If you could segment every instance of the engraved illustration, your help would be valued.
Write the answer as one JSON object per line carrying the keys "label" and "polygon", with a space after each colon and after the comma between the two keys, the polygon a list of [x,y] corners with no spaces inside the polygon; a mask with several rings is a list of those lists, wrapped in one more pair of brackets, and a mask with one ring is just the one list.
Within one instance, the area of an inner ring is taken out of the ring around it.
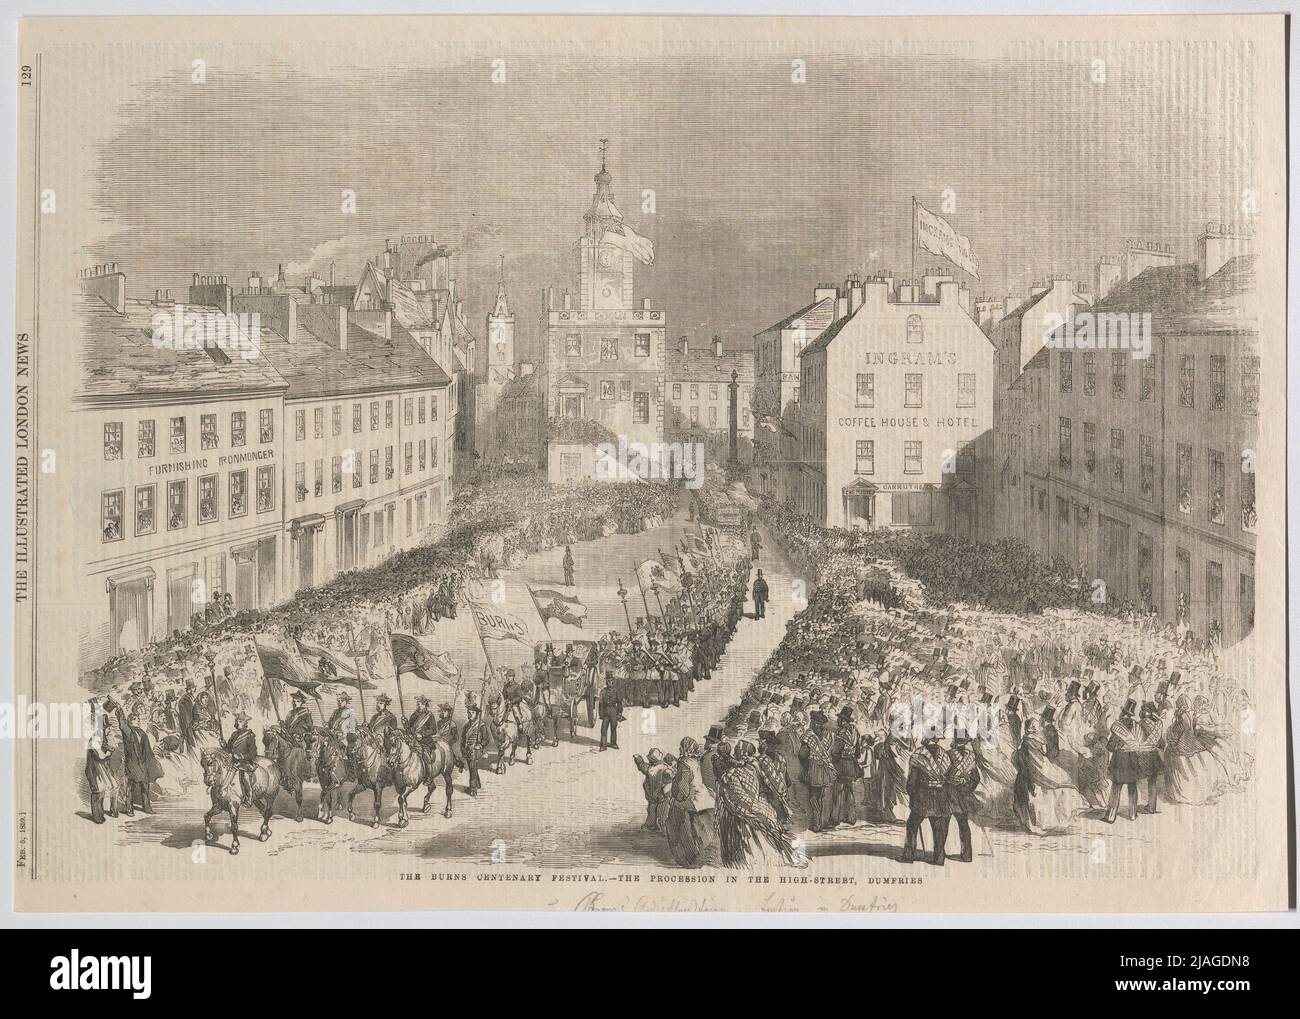
{"label": "engraved illustration", "polygon": [[[1007,888],[1040,889],[1014,908],[1047,908],[1098,887],[1097,908],[1128,908],[1126,881],[1156,880],[1169,908],[1197,908],[1191,888],[1219,883],[1244,909],[1272,894],[1285,683],[1276,646],[1283,608],[1257,594],[1267,534],[1281,535],[1282,445],[1267,433],[1285,346],[1265,287],[1283,265],[1266,202],[1278,125],[1260,120],[1267,75],[1263,25],[1222,36],[1189,22],[1175,35],[1039,38],[941,32],[917,44],[802,25],[813,44],[770,50],[739,26],[701,48],[667,40],[592,51],[485,22],[409,22],[412,35],[311,43],[303,22],[275,23],[271,42],[202,39],[198,22],[127,52],[87,45],[94,96],[70,78],[78,58],[39,24],[23,43],[33,82],[22,113],[32,221],[19,262],[31,266],[33,409],[30,589],[21,592],[24,696],[77,705],[81,739],[34,740],[18,782],[33,902],[52,884],[115,880],[194,887],[205,908],[215,880],[251,908],[319,906],[331,880],[375,884],[397,908],[435,909],[448,902],[544,908],[1006,908]],[[280,879],[321,886],[321,896],[270,891]]]}

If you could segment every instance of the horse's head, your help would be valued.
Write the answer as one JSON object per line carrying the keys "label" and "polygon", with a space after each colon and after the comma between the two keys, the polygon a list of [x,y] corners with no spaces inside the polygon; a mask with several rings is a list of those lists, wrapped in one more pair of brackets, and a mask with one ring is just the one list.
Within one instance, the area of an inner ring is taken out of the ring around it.
{"label": "horse's head", "polygon": [[285,741],[283,731],[280,725],[276,724],[268,727],[264,730],[263,737],[263,742],[264,750],[267,756],[273,758],[276,756],[275,752],[279,744]]}
{"label": "horse's head", "polygon": [[209,787],[219,785],[223,782],[230,763],[230,756],[223,751],[212,747],[202,752],[200,758],[204,784]]}

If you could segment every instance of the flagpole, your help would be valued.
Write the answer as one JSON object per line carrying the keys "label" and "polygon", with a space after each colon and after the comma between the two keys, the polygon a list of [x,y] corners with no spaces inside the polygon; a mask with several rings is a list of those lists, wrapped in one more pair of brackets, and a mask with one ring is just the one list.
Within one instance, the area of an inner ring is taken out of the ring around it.
{"label": "flagpole", "polygon": [[916,271],[915,267],[916,255],[916,222],[917,218],[916,199],[914,194],[911,199],[911,276],[909,283],[914,286],[916,279]]}
{"label": "flagpole", "polygon": [[386,631],[388,639],[388,644],[390,652],[390,658],[394,671],[399,707],[399,713],[403,723],[406,717],[399,670],[395,658],[392,653],[391,637],[392,635],[391,628],[386,625]]}
{"label": "flagpole", "polygon": [[350,629],[350,655],[353,659],[361,708],[362,724],[366,723],[366,710],[364,698],[364,691],[359,667],[360,655],[356,653],[360,650],[356,640],[356,631],[354,625]]}
{"label": "flagpole", "polygon": [[644,584],[638,572],[637,574],[638,584],[641,595],[642,593],[643,604],[645,608],[646,615],[647,629],[649,626],[651,616],[645,592]]}

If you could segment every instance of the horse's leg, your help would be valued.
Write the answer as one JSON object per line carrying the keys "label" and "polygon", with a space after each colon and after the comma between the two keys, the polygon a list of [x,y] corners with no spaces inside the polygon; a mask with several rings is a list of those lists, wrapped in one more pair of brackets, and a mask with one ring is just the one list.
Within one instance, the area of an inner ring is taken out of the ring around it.
{"label": "horse's leg", "polygon": [[222,808],[214,803],[213,807],[204,814],[204,828],[205,842],[211,842],[216,841],[216,837],[213,832],[211,826],[211,820]]}
{"label": "horse's leg", "polygon": [[304,780],[297,780],[294,790],[294,796],[296,804],[296,809],[295,822],[302,822],[303,818],[303,809],[302,805],[303,799],[303,792]]}
{"label": "horse's leg", "polygon": [[354,800],[357,794],[363,787],[359,781],[354,783],[353,787],[349,792],[347,802],[347,808],[348,818],[350,821],[355,819],[354,804]]}
{"label": "horse's leg", "polygon": [[400,828],[404,828],[408,826],[406,802],[409,791],[403,782],[399,779],[395,785],[397,799],[398,815],[396,824]]}
{"label": "horse's leg", "polygon": [[372,788],[373,796],[373,815],[371,825],[372,828],[378,828],[380,821],[380,811],[384,787],[382,780],[377,778]]}
{"label": "horse's leg", "polygon": [[232,845],[230,851],[231,856],[239,854],[239,831],[238,826],[239,804],[238,800],[233,800],[228,803],[227,809],[230,819],[230,823],[232,838]]}
{"label": "horse's leg", "polygon": [[423,780],[426,790],[421,809],[422,813],[427,813],[430,802],[436,789],[435,778],[431,764],[426,764]]}
{"label": "horse's leg", "polygon": [[[443,779],[445,786],[446,803],[444,815],[447,819],[452,817],[453,775],[453,770],[450,760],[447,767],[443,774]],[[432,794],[433,783],[431,779],[430,785]]]}
{"label": "horse's leg", "polygon": [[[262,816],[262,825],[259,835],[260,841],[266,841],[271,836],[270,820],[274,810],[275,801],[279,790],[278,785],[274,785],[267,790],[263,803]],[[301,787],[299,786],[298,795],[300,800],[301,794]]]}

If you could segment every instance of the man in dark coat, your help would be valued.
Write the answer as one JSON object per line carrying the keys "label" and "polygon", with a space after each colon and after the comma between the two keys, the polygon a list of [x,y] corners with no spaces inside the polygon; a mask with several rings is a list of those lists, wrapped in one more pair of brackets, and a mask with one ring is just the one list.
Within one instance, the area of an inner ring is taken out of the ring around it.
{"label": "man in dark coat", "polygon": [[835,767],[835,780],[832,792],[830,823],[832,827],[842,823],[853,825],[855,819],[853,783],[863,775],[860,759],[860,737],[855,724],[853,709],[847,705],[838,714],[838,726],[832,743],[831,754]]}
{"label": "man in dark coat", "polygon": [[566,543],[562,564],[564,576],[564,584],[567,586],[574,586],[575,581],[574,576],[574,560],[570,545]]}
{"label": "man in dark coat", "polygon": [[1131,698],[1126,701],[1119,717],[1111,727],[1107,744],[1107,749],[1111,755],[1109,768],[1112,785],[1105,819],[1106,823],[1114,823],[1118,813],[1122,789],[1128,789],[1129,809],[1129,820],[1135,820],[1137,808],[1137,782],[1141,776],[1140,759],[1139,753],[1142,749],[1142,737],[1140,727],[1136,717],[1136,701]]}
{"label": "man in dark coat", "polygon": [[1165,732],[1160,708],[1156,702],[1148,702],[1143,705],[1139,727],[1143,748],[1138,755],[1139,770],[1147,785],[1147,803],[1142,812],[1153,814],[1158,813],[1157,798],[1157,788],[1163,768]]}
{"label": "man in dark coat", "polygon": [[431,729],[434,723],[434,718],[431,708],[431,700],[427,695],[421,694],[416,697],[417,708],[406,720],[405,728],[407,733],[415,739],[417,743],[423,744],[431,735]]}
{"label": "man in dark coat", "polygon": [[127,726],[123,730],[123,743],[125,751],[125,768],[128,804],[132,809],[137,803],[145,813],[153,813],[150,790],[152,783],[163,777],[163,771],[153,752],[149,735],[144,727],[145,709],[141,704],[132,715]]}
{"label": "man in dark coat", "polygon": [[283,721],[282,728],[287,738],[300,746],[304,744],[313,727],[311,712],[305,705],[305,694],[299,690],[294,690],[290,696],[293,706]]}
{"label": "man in dark coat", "polygon": [[822,712],[816,710],[810,715],[811,730],[804,735],[798,755],[808,790],[810,809],[810,829],[820,833],[824,828],[825,806],[825,789],[834,784],[836,773],[835,764],[831,752],[834,737],[828,732],[828,720]]}
{"label": "man in dark coat", "polygon": [[613,749],[618,749],[618,724],[623,711],[623,703],[611,677],[607,679],[600,697],[599,710],[601,720],[600,751],[606,749],[608,737],[608,746]]}
{"label": "man in dark coat", "polygon": [[377,698],[377,708],[370,718],[368,725],[372,732],[379,736],[385,736],[391,730],[398,729],[398,722],[396,717],[390,709],[391,699],[386,693],[381,693]]}
{"label": "man in dark coat", "polygon": [[945,861],[945,845],[949,816],[946,782],[949,766],[948,754],[942,749],[938,735],[928,735],[923,739],[921,748],[912,755],[908,775],[909,815],[907,820],[905,845],[899,862],[912,863],[916,858],[916,847],[922,820],[928,818],[934,845],[933,864],[943,865]]}
{"label": "man in dark coat", "polygon": [[473,694],[469,692],[466,696],[466,705],[467,721],[461,730],[460,739],[461,752],[469,775],[468,795],[477,796],[481,783],[478,768],[487,740],[487,730],[482,720],[481,711]]}
{"label": "man in dark coat", "polygon": [[752,593],[755,609],[754,619],[761,619],[765,617],[765,606],[769,596],[768,584],[764,578],[762,569],[759,569],[755,580],[753,584]]}
{"label": "man in dark coat", "polygon": [[960,862],[970,862],[974,859],[969,818],[978,808],[976,793],[980,780],[977,756],[971,746],[969,731],[957,733],[954,737],[949,766],[945,779],[949,810],[957,822],[961,847]]}
{"label": "man in dark coat", "polygon": [[249,727],[250,716],[241,711],[236,711],[234,718],[234,729],[223,747],[230,755],[234,766],[239,773],[242,798],[246,801],[250,796],[253,774],[256,768],[257,747],[256,736]]}

